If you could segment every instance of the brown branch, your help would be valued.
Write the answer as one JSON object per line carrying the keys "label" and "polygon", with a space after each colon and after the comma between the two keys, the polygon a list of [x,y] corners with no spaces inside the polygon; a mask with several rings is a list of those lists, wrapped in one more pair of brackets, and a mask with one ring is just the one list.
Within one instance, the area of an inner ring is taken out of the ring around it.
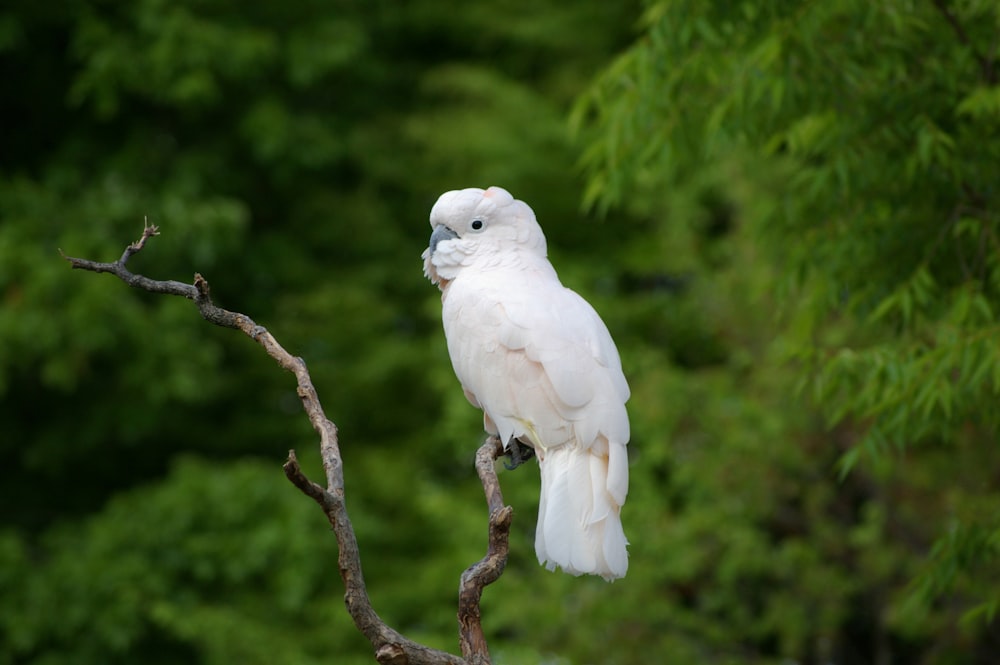
{"label": "brown branch", "polygon": [[437,664],[460,665],[466,662],[459,657],[427,647],[408,639],[386,624],[375,611],[368,596],[362,572],[358,544],[346,510],[339,453],[336,449],[336,430],[333,426],[331,441],[321,443],[322,457],[328,480],[328,489],[323,488],[306,477],[299,466],[294,450],[289,451],[289,457],[283,467],[287,478],[305,494],[320,505],[333,528],[339,547],[338,565],[345,588],[345,605],[359,631],[367,638],[374,648],[376,660],[385,665],[428,665]]}
{"label": "brown branch", "polygon": [[489,665],[490,660],[486,642],[481,626],[480,601],[484,587],[498,579],[504,570],[508,556],[509,534],[513,510],[504,503],[494,465],[495,460],[503,454],[503,447],[498,436],[490,436],[479,449],[476,456],[476,468],[482,482],[490,513],[488,550],[485,557],[468,568],[461,576],[459,606],[460,643],[463,655],[471,665]]}
{"label": "brown branch", "polygon": [[358,629],[372,643],[377,661],[385,665],[489,665],[490,659],[480,622],[479,602],[484,587],[497,579],[505,567],[512,508],[504,506],[493,464],[502,451],[499,440],[492,436],[477,452],[476,466],[484,487],[490,511],[488,553],[482,560],[469,568],[461,578],[459,607],[460,643],[465,659],[414,642],[387,625],[374,610],[366,590],[357,540],[346,509],[344,494],[343,466],[335,424],[326,417],[304,361],[288,353],[269,332],[246,315],[221,308],[212,303],[208,282],[197,272],[192,284],[154,280],[131,272],[126,266],[127,260],[144,248],[149,238],[159,234],[157,226],[145,224],[141,238],[128,246],[116,262],[104,263],[62,255],[74,269],[113,274],[130,286],[151,292],[182,296],[194,301],[204,319],[217,325],[239,330],[256,342],[282,367],[296,376],[298,394],[313,427],[320,436],[320,450],[327,483],[326,489],[307,478],[300,468],[294,450],[290,451],[284,469],[287,478],[301,491],[320,505],[332,527],[339,546],[338,566],[345,588],[345,604]]}

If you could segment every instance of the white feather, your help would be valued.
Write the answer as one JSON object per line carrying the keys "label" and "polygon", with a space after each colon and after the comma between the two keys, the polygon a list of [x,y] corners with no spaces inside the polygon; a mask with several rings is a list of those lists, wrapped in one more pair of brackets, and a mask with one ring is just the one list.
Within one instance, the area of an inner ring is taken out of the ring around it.
{"label": "white feather", "polygon": [[530,208],[503,188],[457,190],[442,195],[430,213],[432,227],[445,226],[453,232],[424,254],[424,273],[442,288],[443,320],[452,365],[471,403],[484,410],[484,425],[508,444],[515,437],[535,447],[541,469],[541,490],[535,552],[543,565],[575,574],[592,573],[610,580],[624,576],[628,566],[627,545],[619,514],[627,495],[629,422],[624,405],[630,394],[613,340],[599,316],[582,297],[562,285],[547,258],[545,238]]}

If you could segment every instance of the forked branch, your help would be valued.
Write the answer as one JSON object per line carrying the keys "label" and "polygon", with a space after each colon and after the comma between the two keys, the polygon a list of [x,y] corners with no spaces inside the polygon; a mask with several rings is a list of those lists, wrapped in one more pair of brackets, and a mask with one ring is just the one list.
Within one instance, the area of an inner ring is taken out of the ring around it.
{"label": "forked branch", "polygon": [[346,509],[343,470],[336,425],[326,416],[304,361],[288,353],[269,332],[246,315],[218,307],[211,300],[208,282],[196,272],[192,285],[172,280],[158,281],[133,273],[126,266],[129,259],[144,248],[148,240],[160,232],[156,226],[145,224],[142,237],[129,245],[116,262],[100,262],[63,255],[73,268],[114,275],[130,286],[150,292],[181,296],[192,300],[205,320],[220,326],[239,330],[256,342],[282,367],[296,376],[298,394],[313,427],[320,436],[320,450],[326,477],[326,488],[308,479],[299,466],[294,450],[290,451],[283,468],[289,480],[322,508],[333,529],[339,548],[338,566],[345,588],[345,604],[359,631],[371,642],[376,660],[385,665],[489,665],[490,659],[480,620],[480,600],[484,587],[499,578],[506,564],[512,509],[504,504],[493,464],[503,451],[497,437],[489,437],[476,455],[476,467],[483,484],[489,509],[489,544],[486,556],[466,570],[461,577],[458,613],[461,657],[416,643],[389,626],[375,612],[366,590],[357,540]]}

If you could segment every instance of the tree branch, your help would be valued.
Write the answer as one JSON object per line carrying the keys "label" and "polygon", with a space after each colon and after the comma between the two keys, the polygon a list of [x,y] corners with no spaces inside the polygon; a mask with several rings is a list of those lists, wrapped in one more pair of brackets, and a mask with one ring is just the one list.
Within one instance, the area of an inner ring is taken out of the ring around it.
{"label": "tree branch", "polygon": [[358,629],[372,644],[376,660],[384,665],[489,665],[490,659],[480,620],[480,600],[484,587],[499,578],[506,564],[512,509],[504,505],[493,463],[504,451],[499,439],[490,436],[476,455],[476,467],[483,484],[490,512],[488,550],[485,557],[465,571],[461,577],[458,617],[463,658],[416,643],[389,626],[375,612],[366,590],[357,540],[346,509],[343,470],[336,425],[326,417],[304,360],[288,353],[269,332],[246,315],[218,307],[211,301],[209,284],[196,272],[192,285],[170,280],[158,281],[131,272],[126,266],[129,259],[144,248],[148,240],[159,233],[157,226],[145,224],[142,236],[127,247],[118,261],[106,263],[62,255],[74,269],[113,274],[130,286],[150,292],[181,296],[193,300],[204,319],[219,326],[240,330],[257,343],[282,367],[296,376],[298,394],[313,427],[320,436],[320,450],[327,484],[325,488],[307,478],[300,467],[293,449],[283,467],[286,476],[300,491],[314,500],[323,510],[333,529],[339,548],[338,566],[345,588],[345,604]]}
{"label": "tree branch", "polygon": [[513,511],[511,507],[504,504],[494,464],[495,460],[503,454],[503,447],[499,437],[491,435],[479,449],[476,456],[476,468],[483,485],[490,513],[489,524],[489,544],[486,556],[468,568],[461,576],[459,603],[460,644],[463,655],[472,665],[486,665],[490,663],[488,651],[480,620],[480,602],[483,588],[499,578],[505,567],[508,555],[509,533]]}

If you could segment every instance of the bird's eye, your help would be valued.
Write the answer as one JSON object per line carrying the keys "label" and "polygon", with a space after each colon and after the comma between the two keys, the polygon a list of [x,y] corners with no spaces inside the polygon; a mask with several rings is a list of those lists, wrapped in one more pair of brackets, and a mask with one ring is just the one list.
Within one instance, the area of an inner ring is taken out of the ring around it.
{"label": "bird's eye", "polygon": [[484,226],[484,222],[479,219],[475,219],[477,220],[473,220],[471,224],[471,228],[475,230],[481,230]]}

